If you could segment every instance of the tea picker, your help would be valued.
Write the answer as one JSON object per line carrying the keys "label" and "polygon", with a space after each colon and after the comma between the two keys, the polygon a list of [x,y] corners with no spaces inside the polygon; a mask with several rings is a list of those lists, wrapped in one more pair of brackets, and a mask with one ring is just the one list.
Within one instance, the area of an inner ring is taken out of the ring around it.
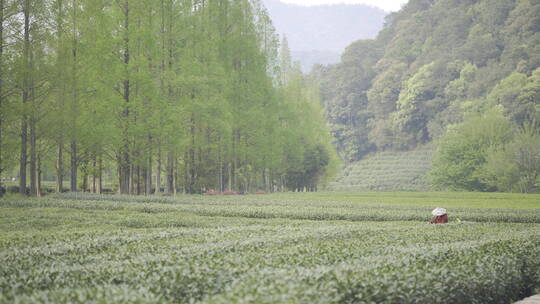
{"label": "tea picker", "polygon": [[448,216],[447,212],[445,208],[437,208],[432,211],[432,215],[436,217],[429,222],[431,224],[441,224],[448,223]]}

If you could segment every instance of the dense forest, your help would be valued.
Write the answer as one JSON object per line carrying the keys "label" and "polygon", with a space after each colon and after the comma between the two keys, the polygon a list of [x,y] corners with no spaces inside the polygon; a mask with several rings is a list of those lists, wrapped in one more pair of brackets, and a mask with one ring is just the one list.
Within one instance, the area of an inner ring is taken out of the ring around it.
{"label": "dense forest", "polygon": [[11,0],[0,0],[0,168],[2,177],[16,180],[18,184],[9,186],[22,194],[41,195],[44,181],[55,181],[56,191],[90,191],[100,193],[106,190],[124,194],[176,193],[276,191],[281,190],[314,190],[329,177],[337,161],[326,126],[316,84],[305,79],[298,66],[291,63],[289,49],[283,48],[279,57],[279,40],[264,6],[257,0]]}
{"label": "dense forest", "polygon": [[540,2],[535,0],[411,0],[402,10],[387,16],[385,26],[376,39],[357,41],[347,48],[340,63],[332,66],[318,66],[311,74],[311,78],[321,83],[321,93],[327,116],[341,156],[348,162],[359,160],[371,153],[389,150],[407,151],[429,143],[436,143],[437,151],[430,176],[432,184],[439,189],[462,190],[531,192],[540,190]]}

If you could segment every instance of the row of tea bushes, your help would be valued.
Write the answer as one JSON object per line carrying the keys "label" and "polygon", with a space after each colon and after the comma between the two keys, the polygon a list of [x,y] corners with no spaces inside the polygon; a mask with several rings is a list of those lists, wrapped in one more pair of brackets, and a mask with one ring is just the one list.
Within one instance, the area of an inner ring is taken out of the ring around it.
{"label": "row of tea bushes", "polygon": [[412,151],[391,151],[379,152],[346,166],[336,181],[330,185],[330,190],[360,191],[367,190],[388,190],[425,191],[431,188],[427,180],[426,176],[431,168],[431,163],[434,153],[434,149],[429,146],[425,146]]}
{"label": "row of tea bushes", "polygon": [[[421,220],[428,208],[420,206],[397,206],[389,210],[388,206],[347,203],[331,203],[243,197],[234,199],[221,198],[185,197],[154,202],[162,198],[135,199],[110,197],[101,199],[96,196],[83,198],[5,199],[0,201],[0,303],[164,303],[426,303],[507,303],[540,290],[540,225],[535,222],[523,223],[487,222],[465,222],[446,225],[431,225],[414,220],[401,221],[394,214],[403,213]],[[484,210],[496,220],[498,215],[507,222],[504,209],[462,209],[481,217]],[[513,213],[515,221],[526,221],[528,214],[537,214],[536,210],[506,210]]]}
{"label": "row of tea bushes", "polygon": [[[428,221],[431,217],[432,206],[396,206],[342,202],[283,200],[279,201],[252,196],[237,198],[215,197],[196,197],[190,196],[175,198],[151,197],[136,197],[79,195],[78,197],[61,198],[49,197],[41,199],[21,198],[15,200],[11,199],[0,199],[0,206],[16,208],[63,208],[87,210],[132,210],[144,213],[160,213],[181,212],[204,216],[262,218],[283,218],[309,220],[383,221]],[[467,208],[449,208],[449,214],[452,221],[497,222],[524,223],[540,223],[540,209]]]}

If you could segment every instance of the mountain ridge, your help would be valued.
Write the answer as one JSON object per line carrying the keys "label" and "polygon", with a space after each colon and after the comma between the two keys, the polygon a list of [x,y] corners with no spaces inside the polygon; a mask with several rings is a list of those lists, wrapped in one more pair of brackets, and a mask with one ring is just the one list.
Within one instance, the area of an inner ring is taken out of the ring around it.
{"label": "mountain ridge", "polygon": [[295,61],[300,61],[304,71],[308,71],[313,64],[329,64],[339,62],[340,56],[347,46],[359,39],[371,39],[375,38],[384,25],[384,19],[387,14],[384,10],[364,4],[335,4],[307,6],[285,3],[278,0],[262,0],[269,13],[277,32],[282,38],[286,36]]}

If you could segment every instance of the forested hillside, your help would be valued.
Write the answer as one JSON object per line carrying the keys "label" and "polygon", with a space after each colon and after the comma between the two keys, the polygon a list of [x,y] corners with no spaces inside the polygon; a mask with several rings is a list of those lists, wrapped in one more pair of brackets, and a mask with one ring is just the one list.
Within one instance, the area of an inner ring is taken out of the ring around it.
{"label": "forested hillside", "polygon": [[310,75],[321,82],[321,90],[326,112],[341,155],[347,162],[358,160],[371,152],[390,150],[408,150],[435,140],[438,146],[431,177],[435,187],[449,189],[517,191],[527,192],[539,190],[540,156],[540,137],[538,133],[540,120],[540,3],[535,0],[411,0],[402,10],[387,17],[385,27],[375,40],[360,40],[349,46],[343,55],[341,63],[328,67],[319,67]]}
{"label": "forested hillside", "polygon": [[43,180],[55,181],[57,192],[65,190],[64,182],[70,181],[70,191],[102,192],[105,187],[123,194],[146,194],[163,191],[167,193],[200,193],[208,190],[236,192],[314,189],[326,179],[335,159],[320,105],[317,88],[309,84],[287,58],[278,59],[279,40],[264,6],[257,0],[176,1],[172,0],[0,0],[0,176],[17,179],[19,193],[40,196]]}
{"label": "forested hillside", "polygon": [[266,7],[279,35],[287,37],[291,48],[294,61],[300,61],[304,71],[310,71],[314,64],[327,64],[339,62],[340,55],[348,44],[359,39],[371,39],[376,37],[378,32],[382,29],[386,12],[381,9],[361,4],[342,4],[307,6],[285,3],[279,0],[262,0]]}

